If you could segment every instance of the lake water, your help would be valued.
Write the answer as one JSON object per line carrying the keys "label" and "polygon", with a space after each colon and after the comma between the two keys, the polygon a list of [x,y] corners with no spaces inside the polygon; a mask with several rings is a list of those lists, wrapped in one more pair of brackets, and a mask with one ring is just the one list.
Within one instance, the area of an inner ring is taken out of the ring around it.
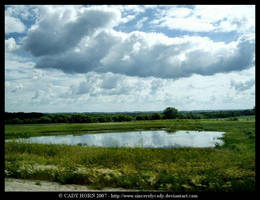
{"label": "lake water", "polygon": [[219,138],[223,137],[224,132],[202,131],[177,131],[173,133],[169,133],[165,131],[137,131],[133,132],[101,133],[96,134],[74,135],[52,136],[47,136],[33,137],[25,139],[21,139],[18,141],[25,142],[33,143],[52,144],[57,144],[78,145],[104,147],[133,147],[156,148],[168,148],[191,147],[203,148],[210,147],[215,147],[216,143],[222,146],[224,142]]}

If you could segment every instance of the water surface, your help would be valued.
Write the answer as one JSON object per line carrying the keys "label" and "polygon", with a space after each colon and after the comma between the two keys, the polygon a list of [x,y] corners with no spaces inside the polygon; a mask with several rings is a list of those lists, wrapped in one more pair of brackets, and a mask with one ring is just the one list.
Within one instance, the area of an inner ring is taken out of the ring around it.
{"label": "water surface", "polygon": [[52,136],[47,136],[33,137],[25,139],[19,140],[22,142],[36,143],[49,144],[54,144],[81,145],[103,147],[133,147],[156,148],[167,148],[190,147],[204,148],[209,147],[215,147],[217,142],[221,146],[224,142],[219,138],[223,137],[224,132],[202,131],[177,131],[173,133],[169,133],[165,131],[136,131],[134,132],[100,133],[96,134],[74,135]]}

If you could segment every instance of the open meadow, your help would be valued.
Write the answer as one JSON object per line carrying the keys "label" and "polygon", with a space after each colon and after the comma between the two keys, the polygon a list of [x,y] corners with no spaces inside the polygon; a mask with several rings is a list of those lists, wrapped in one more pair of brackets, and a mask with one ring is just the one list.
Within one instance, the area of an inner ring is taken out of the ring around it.
{"label": "open meadow", "polygon": [[238,120],[220,119],[205,119],[201,120],[187,119],[160,120],[101,123],[61,124],[5,125],[5,139],[24,138],[33,136],[79,134],[109,132],[113,131],[116,132],[139,130],[166,130],[170,132],[178,130],[220,131],[225,132],[223,139],[224,145],[222,146],[218,145],[214,148],[146,148],[110,147],[112,148],[46,144],[29,144],[13,142],[5,142],[5,178],[12,178],[55,181],[64,184],[75,184],[86,185],[91,188],[96,189],[101,189],[105,187],[136,189],[145,191],[152,190],[181,192],[208,191],[255,191],[255,121],[254,117],[246,118],[242,117]]}

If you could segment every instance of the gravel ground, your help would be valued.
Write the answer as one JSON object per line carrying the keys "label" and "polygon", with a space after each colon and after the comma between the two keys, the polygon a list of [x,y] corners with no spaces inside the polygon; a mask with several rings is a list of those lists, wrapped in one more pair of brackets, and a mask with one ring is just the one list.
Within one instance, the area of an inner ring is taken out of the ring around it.
{"label": "gravel ground", "polygon": [[5,191],[135,191],[133,190],[128,190],[121,188],[105,188],[101,190],[95,190],[91,189],[86,186],[82,185],[70,184],[63,185],[55,182],[44,181],[40,180],[28,180],[20,179],[6,178],[5,181]]}

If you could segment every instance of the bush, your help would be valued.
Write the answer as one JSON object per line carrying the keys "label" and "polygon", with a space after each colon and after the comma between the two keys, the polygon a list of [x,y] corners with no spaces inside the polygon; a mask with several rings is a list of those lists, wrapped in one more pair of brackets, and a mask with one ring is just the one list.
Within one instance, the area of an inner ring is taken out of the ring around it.
{"label": "bush", "polygon": [[159,113],[154,113],[153,115],[152,113],[151,119],[153,120],[157,120],[161,119],[161,117]]}

